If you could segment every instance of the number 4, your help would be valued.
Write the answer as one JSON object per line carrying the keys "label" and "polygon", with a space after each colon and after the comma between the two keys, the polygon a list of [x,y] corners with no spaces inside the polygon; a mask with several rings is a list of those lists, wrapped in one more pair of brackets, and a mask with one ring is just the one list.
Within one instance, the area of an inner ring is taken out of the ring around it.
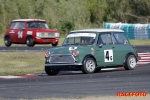
{"label": "number 4", "polygon": [[20,31],[18,33],[18,38],[22,38],[23,36],[22,32],[23,33],[24,32]]}
{"label": "number 4", "polygon": [[113,50],[104,50],[104,61],[107,62],[113,62]]}
{"label": "number 4", "polygon": [[106,58],[109,62],[109,51],[106,51]]}

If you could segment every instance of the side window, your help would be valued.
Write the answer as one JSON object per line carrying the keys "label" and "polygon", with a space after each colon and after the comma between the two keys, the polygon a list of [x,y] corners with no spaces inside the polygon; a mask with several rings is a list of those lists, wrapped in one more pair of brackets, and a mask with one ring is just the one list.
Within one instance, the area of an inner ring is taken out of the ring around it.
{"label": "side window", "polygon": [[19,29],[25,29],[25,27],[24,22],[19,22],[18,30]]}
{"label": "side window", "polygon": [[17,29],[18,23],[19,22],[12,22],[10,28],[11,29]]}
{"label": "side window", "polygon": [[115,37],[113,35],[112,37],[112,42],[113,40],[114,44],[118,44],[118,43]]}
{"label": "side window", "polygon": [[113,37],[116,42],[115,44],[127,44],[128,42],[128,41],[125,36],[124,33],[112,33],[114,34]]}
{"label": "side window", "polygon": [[101,44],[106,45],[110,45],[114,43],[112,43],[111,34],[109,33],[102,33],[99,35],[98,44],[99,45]]}
{"label": "side window", "polygon": [[95,39],[92,37],[80,37],[80,42],[81,44],[85,44],[90,45],[94,43]]}

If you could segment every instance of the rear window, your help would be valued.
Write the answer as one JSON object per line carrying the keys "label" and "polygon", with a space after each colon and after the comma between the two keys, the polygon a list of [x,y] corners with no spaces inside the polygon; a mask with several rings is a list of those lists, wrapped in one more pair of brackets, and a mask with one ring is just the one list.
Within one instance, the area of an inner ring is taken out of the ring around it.
{"label": "rear window", "polygon": [[113,34],[113,38],[112,38],[115,44],[127,44],[128,42],[127,38],[125,37],[124,33],[119,32],[121,33],[116,32],[114,33]]}
{"label": "rear window", "polygon": [[112,45],[113,44],[112,41],[111,37],[111,33],[102,33],[99,35],[98,44],[99,45],[101,44],[106,45]]}

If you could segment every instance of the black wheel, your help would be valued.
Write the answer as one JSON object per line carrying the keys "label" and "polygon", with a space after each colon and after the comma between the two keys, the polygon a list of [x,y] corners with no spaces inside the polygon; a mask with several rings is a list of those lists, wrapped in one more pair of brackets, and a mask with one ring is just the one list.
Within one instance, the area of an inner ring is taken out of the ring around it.
{"label": "black wheel", "polygon": [[9,36],[6,36],[4,39],[5,46],[10,47],[11,45],[12,44]]}
{"label": "black wheel", "polygon": [[95,68],[97,69],[93,72],[96,73],[97,73],[101,71],[101,68],[97,67],[99,68]]}
{"label": "black wheel", "polygon": [[26,42],[27,46],[31,47],[35,45],[32,37],[27,37]]}
{"label": "black wheel", "polygon": [[89,74],[94,72],[96,68],[96,64],[94,59],[92,58],[86,58],[83,63],[83,66],[81,68],[82,72],[86,74]]}
{"label": "black wheel", "polygon": [[131,56],[128,56],[124,65],[124,68],[127,70],[132,70],[136,67],[136,63],[137,63],[136,59],[134,55],[129,55]]}
{"label": "black wheel", "polygon": [[52,46],[54,46],[54,47],[58,45],[58,43],[57,41],[54,45],[52,42]]}
{"label": "black wheel", "polygon": [[46,74],[51,75],[49,76],[56,75],[59,73],[59,69],[52,69],[48,67],[45,67],[45,70]]}

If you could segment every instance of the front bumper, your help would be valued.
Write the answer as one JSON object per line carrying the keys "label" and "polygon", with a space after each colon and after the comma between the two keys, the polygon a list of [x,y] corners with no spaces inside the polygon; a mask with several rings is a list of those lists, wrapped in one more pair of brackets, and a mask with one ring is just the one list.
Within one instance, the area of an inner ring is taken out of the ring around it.
{"label": "front bumper", "polygon": [[36,43],[42,43],[40,44],[45,43],[54,43],[58,42],[58,39],[56,38],[35,38],[34,41]]}
{"label": "front bumper", "polygon": [[71,64],[45,64],[45,67],[55,67],[60,66],[58,67],[65,66],[81,66],[83,64],[81,63],[75,63]]}
{"label": "front bumper", "polygon": [[45,67],[48,67],[52,69],[56,69],[69,70],[80,70],[82,65],[82,63],[76,63],[72,64],[45,64]]}

